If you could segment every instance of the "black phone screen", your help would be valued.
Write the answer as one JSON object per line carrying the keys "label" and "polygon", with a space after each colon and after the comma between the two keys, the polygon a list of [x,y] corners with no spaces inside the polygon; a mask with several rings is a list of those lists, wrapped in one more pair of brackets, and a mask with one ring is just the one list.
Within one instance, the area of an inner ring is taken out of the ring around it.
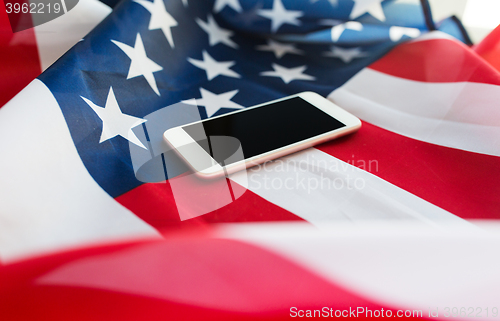
{"label": "black phone screen", "polygon": [[249,158],[308,139],[345,126],[344,124],[306,101],[298,96],[289,99],[241,112],[213,119],[208,119],[198,123],[182,127],[199,145],[219,163],[223,163],[239,146],[230,146],[230,143],[225,146],[225,152],[213,155],[209,137],[218,136],[234,137],[239,141],[245,159]]}

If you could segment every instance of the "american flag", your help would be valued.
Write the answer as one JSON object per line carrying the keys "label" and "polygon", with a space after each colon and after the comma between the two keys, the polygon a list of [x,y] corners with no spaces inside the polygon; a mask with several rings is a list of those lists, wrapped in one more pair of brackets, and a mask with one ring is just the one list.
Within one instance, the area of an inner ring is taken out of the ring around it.
{"label": "american flag", "polygon": [[[326,307],[330,314],[365,310],[424,311],[409,317],[443,318],[455,308],[471,308],[482,317],[498,317],[498,233],[486,233],[473,219],[497,219],[500,211],[499,108],[498,29],[474,48],[460,22],[454,17],[434,23],[427,1],[357,0],[214,0],[127,0],[107,4],[86,0],[57,20],[17,33],[3,32],[0,57],[5,68],[0,78],[5,103],[38,74],[46,70],[0,109],[0,199],[0,316],[10,319],[285,319]],[[184,164],[163,143],[162,134],[166,129],[304,91],[316,91],[360,118],[364,126],[356,133],[231,176],[231,184],[238,197],[228,200],[227,184],[195,181]],[[2,30],[9,28],[6,16],[2,16]]]}

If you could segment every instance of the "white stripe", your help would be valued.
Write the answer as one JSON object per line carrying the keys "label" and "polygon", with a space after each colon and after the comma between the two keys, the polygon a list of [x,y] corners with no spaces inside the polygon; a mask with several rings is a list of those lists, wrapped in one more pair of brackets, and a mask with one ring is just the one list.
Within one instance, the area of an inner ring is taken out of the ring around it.
{"label": "white stripe", "polygon": [[78,42],[110,13],[113,10],[98,0],[79,0],[76,6],[68,12],[57,18],[34,28],[42,70],[45,70],[68,50]]}
{"label": "white stripe", "polygon": [[65,2],[65,0],[61,0],[61,2],[63,9],[64,13],[67,13],[67,8]]}
{"label": "white stripe", "polygon": [[396,133],[419,140],[439,145],[486,154],[500,156],[500,87],[495,85],[465,82],[449,83],[428,83],[404,79],[385,74],[371,69],[365,68],[345,84],[330,94],[328,98],[360,118],[373,124]]}
{"label": "white stripe", "polygon": [[492,307],[499,309],[498,302],[500,283],[500,259],[497,253],[500,246],[500,225],[488,231],[465,229],[458,226],[449,226],[444,234],[435,229],[412,225],[385,222],[381,224],[351,225],[334,223],[321,231],[298,224],[253,224],[220,226],[217,234],[224,238],[235,239],[255,244],[287,258],[319,275],[323,278],[352,292],[386,307],[396,308],[423,309],[423,317],[428,317],[428,308],[439,309],[439,316],[443,318],[446,306],[449,315],[453,307],[474,308],[474,316],[478,306],[482,309],[481,317],[486,318],[485,307],[489,308],[488,317],[492,318]]}
{"label": "white stripe", "polygon": [[[248,181],[243,183],[244,174],[238,173],[231,175],[231,179],[242,185],[246,183],[248,189],[269,201],[293,213],[319,227],[325,223],[335,221],[362,222],[368,220],[406,220],[433,225],[437,225],[451,220],[460,224],[469,224],[456,216],[374,175],[342,161],[316,149],[309,149],[265,164],[256,166],[247,171]],[[364,160],[366,164],[365,169],[377,170],[378,163],[374,160]]]}
{"label": "white stripe", "polygon": [[86,242],[102,241],[124,237],[153,236],[158,235],[155,230],[119,204],[99,187],[86,170],[78,154],[61,111],[55,99],[47,87],[40,80],[35,80],[0,110],[0,149],[2,153],[0,160],[0,256],[2,260],[9,260],[28,254],[76,245]]}

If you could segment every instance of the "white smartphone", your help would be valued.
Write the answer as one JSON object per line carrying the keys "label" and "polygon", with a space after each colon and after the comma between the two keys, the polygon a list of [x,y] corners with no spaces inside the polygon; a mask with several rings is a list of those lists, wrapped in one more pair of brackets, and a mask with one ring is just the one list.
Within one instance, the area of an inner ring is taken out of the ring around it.
{"label": "white smartphone", "polygon": [[199,176],[206,178],[214,178],[229,174],[324,142],[358,130],[361,126],[361,121],[356,117],[318,94],[311,92],[304,92],[297,94],[226,114],[170,129],[164,132],[164,139]]}

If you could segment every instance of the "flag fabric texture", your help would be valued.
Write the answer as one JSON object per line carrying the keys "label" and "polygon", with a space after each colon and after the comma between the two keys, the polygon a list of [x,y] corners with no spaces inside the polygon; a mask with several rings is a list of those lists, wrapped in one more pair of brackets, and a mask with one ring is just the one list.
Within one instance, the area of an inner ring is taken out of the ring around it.
{"label": "flag fabric texture", "polygon": [[[163,318],[167,315],[180,319],[289,318],[296,310],[329,308],[342,311],[350,308],[407,310],[422,309],[426,314],[408,316],[432,318],[430,310],[485,305],[492,316],[499,279],[493,271],[500,265],[494,253],[498,238],[495,233],[486,234],[470,219],[497,219],[499,214],[500,116],[498,106],[500,76],[494,52],[498,51],[498,29],[474,48],[456,17],[434,24],[427,1],[342,1],[230,0],[200,1],[124,0],[113,6],[112,13],[101,4],[100,23],[39,76],[0,110],[1,181],[0,228],[0,296],[5,317],[60,319]],[[237,198],[227,201],[227,183],[196,181],[182,161],[161,141],[166,129],[307,90],[319,93],[360,118],[364,126],[356,133],[230,176],[230,184]],[[30,43],[32,68],[9,91],[12,96],[16,88],[45,67],[32,63],[42,58],[40,44]],[[98,243],[111,244],[23,260],[27,256]]]}

